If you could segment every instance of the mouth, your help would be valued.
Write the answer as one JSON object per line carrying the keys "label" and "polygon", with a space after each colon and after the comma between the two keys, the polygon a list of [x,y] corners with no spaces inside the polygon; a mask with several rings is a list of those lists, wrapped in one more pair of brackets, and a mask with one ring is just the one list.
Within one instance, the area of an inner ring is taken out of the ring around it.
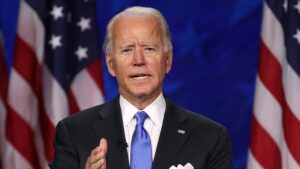
{"label": "mouth", "polygon": [[150,75],[148,74],[135,74],[137,75],[132,75],[129,77],[135,80],[144,80],[150,77]]}

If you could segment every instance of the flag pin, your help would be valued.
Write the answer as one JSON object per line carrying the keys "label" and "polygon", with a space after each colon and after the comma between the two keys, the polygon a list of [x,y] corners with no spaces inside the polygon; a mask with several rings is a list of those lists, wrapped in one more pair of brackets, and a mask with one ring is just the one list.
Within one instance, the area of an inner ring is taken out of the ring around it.
{"label": "flag pin", "polygon": [[178,128],[178,133],[183,134],[185,134],[185,130],[179,129]]}

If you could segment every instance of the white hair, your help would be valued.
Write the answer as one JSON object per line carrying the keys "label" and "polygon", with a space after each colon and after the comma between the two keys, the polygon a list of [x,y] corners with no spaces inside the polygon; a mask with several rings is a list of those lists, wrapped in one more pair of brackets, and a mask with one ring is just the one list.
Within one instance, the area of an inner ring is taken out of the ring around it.
{"label": "white hair", "polygon": [[121,17],[136,16],[151,16],[153,17],[159,22],[162,32],[164,44],[164,52],[167,52],[173,49],[172,48],[171,38],[168,25],[165,19],[161,13],[157,10],[153,8],[148,7],[144,7],[136,6],[134,7],[130,7],[122,11],[114,16],[109,22],[107,26],[104,43],[103,46],[103,51],[106,53],[111,54],[113,51],[113,27],[117,20],[121,18]]}

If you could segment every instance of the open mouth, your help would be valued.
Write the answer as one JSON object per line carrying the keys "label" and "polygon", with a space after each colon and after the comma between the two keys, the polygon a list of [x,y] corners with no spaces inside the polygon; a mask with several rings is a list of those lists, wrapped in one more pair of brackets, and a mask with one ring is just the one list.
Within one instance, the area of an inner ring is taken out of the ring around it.
{"label": "open mouth", "polygon": [[136,74],[138,75],[133,75],[129,77],[135,80],[143,80],[148,78],[149,77],[151,76],[147,74]]}

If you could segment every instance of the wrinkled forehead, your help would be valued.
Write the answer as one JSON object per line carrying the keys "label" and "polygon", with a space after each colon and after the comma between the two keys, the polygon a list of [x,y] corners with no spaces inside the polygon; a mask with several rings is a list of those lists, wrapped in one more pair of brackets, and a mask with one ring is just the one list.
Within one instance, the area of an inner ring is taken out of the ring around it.
{"label": "wrinkled forehead", "polygon": [[115,24],[113,26],[113,39],[120,38],[120,37],[132,32],[140,32],[142,37],[144,34],[144,36],[148,35],[161,37],[162,40],[163,34],[161,24],[157,18],[153,16],[137,16],[125,15],[127,16],[122,16],[116,20]]}

